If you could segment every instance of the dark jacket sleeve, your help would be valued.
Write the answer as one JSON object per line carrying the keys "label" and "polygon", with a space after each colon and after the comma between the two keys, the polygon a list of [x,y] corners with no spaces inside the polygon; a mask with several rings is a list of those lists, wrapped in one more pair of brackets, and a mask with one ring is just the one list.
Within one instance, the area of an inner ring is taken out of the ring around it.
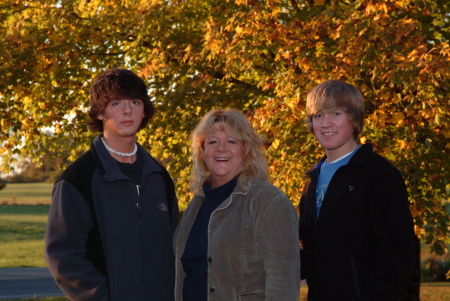
{"label": "dark jacket sleeve", "polygon": [[[306,252],[306,250],[304,247],[304,238],[302,237],[301,226],[301,219],[304,218],[306,197],[310,182],[312,181],[308,180],[307,180],[304,185],[304,186],[300,200],[299,205],[299,232],[300,254],[300,260],[301,264],[300,275],[302,280],[307,278],[308,272],[307,266],[308,264],[308,260]],[[302,214],[303,212],[303,216],[302,218]]]}
{"label": "dark jacket sleeve", "polygon": [[87,258],[86,243],[93,225],[92,219],[88,203],[74,187],[68,182],[61,180],[55,184],[52,194],[52,203],[48,218],[45,242],[45,254],[48,267],[58,285],[65,294],[72,300],[108,300],[108,291],[107,278],[101,274]]}
{"label": "dark jacket sleeve", "polygon": [[168,202],[172,202],[171,220],[171,225],[172,233],[174,233],[178,225],[180,217],[179,213],[178,200],[174,192],[172,199],[168,199]]}
{"label": "dark jacket sleeve", "polygon": [[414,270],[416,254],[414,226],[409,207],[407,192],[402,175],[392,166],[387,166],[382,173],[378,174],[372,190],[373,198],[372,211],[370,223],[377,242],[377,248],[375,253],[376,267],[372,274],[372,279],[369,281],[370,285],[366,295],[362,300],[390,300],[394,296],[395,301],[400,296],[410,280]]}

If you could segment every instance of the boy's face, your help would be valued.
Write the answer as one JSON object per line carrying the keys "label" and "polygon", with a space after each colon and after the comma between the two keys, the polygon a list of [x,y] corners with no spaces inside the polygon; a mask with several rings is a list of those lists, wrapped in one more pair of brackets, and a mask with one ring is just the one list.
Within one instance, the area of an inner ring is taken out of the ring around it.
{"label": "boy's face", "polygon": [[98,119],[103,121],[104,130],[103,131],[105,137],[120,136],[125,137],[134,136],[138,130],[144,117],[144,102],[138,99],[133,100],[127,99],[122,99],[109,102],[106,107],[104,113],[99,114]]}
{"label": "boy's face", "polygon": [[354,128],[349,116],[344,110],[338,109],[328,111],[320,111],[312,116],[312,122],[314,134],[326,152],[328,162],[331,162],[352,151],[356,148],[357,144],[353,136]]}

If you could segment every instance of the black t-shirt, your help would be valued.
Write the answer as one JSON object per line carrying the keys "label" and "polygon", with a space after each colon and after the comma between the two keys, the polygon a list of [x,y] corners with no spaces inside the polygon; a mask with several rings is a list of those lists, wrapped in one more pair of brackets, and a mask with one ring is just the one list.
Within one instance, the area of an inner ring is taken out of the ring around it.
{"label": "black t-shirt", "polygon": [[126,163],[120,162],[116,160],[122,173],[123,173],[133,180],[136,185],[140,185],[143,167],[143,161],[141,157],[137,155],[136,161],[130,164],[131,163]]}

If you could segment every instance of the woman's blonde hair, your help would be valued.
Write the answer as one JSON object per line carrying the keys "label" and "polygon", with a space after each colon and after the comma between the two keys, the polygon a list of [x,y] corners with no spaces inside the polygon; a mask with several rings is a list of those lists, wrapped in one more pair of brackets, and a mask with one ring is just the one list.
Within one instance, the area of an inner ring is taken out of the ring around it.
{"label": "woman's blonde hair", "polygon": [[238,181],[238,188],[248,189],[253,179],[267,180],[267,172],[268,168],[266,159],[262,151],[262,141],[257,135],[253,128],[243,113],[236,109],[225,109],[219,108],[208,112],[201,120],[193,132],[192,137],[193,169],[191,177],[191,192],[203,195],[203,183],[210,175],[204,160],[204,142],[208,136],[217,130],[217,125],[221,131],[243,143],[244,151],[243,166]]}
{"label": "woman's blonde hair", "polygon": [[320,111],[327,112],[338,109],[341,109],[348,114],[353,124],[353,136],[355,141],[363,129],[364,113],[364,98],[358,89],[352,85],[340,80],[327,80],[313,88],[307,95],[306,110],[307,117],[306,122],[309,131],[314,134],[312,123],[312,117]]}

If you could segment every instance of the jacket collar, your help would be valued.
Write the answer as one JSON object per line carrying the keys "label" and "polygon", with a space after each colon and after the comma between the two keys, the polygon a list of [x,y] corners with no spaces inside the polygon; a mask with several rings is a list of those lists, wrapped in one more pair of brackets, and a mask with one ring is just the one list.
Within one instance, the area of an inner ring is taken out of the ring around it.
{"label": "jacket collar", "polygon": [[[219,210],[227,208],[232,203],[235,196],[240,195],[246,196],[248,193],[252,188],[252,187],[260,184],[264,181],[253,179],[249,182],[248,188],[245,189],[239,186],[236,186],[236,187],[227,199],[222,202],[217,209]],[[203,202],[204,198],[204,194],[197,193],[194,197],[194,198],[198,198],[202,200],[203,201],[199,202],[199,207],[202,202]]]}
{"label": "jacket collar", "polygon": [[373,150],[373,145],[369,143],[363,144],[360,148],[353,156],[350,160],[348,164],[349,165],[354,165],[361,164],[366,161],[369,155]]}
{"label": "jacket collar", "polygon": [[[354,165],[361,164],[366,161],[369,155],[373,150],[373,146],[370,142],[365,144],[361,146],[352,157],[349,162],[348,165]],[[306,173],[306,174],[311,176],[315,172],[317,173],[321,166],[325,161],[328,158],[325,156],[320,159],[320,160],[313,168]]]}
{"label": "jacket collar", "polygon": [[[91,149],[93,152],[95,157],[98,162],[103,174],[106,181],[112,181],[124,179],[128,179],[128,177],[121,172],[119,166],[116,161],[109,153],[103,144],[101,140],[102,134],[99,134],[94,140],[91,144]],[[137,142],[138,148],[137,155],[143,159],[143,175],[162,171],[160,166],[154,161],[143,147]]]}

